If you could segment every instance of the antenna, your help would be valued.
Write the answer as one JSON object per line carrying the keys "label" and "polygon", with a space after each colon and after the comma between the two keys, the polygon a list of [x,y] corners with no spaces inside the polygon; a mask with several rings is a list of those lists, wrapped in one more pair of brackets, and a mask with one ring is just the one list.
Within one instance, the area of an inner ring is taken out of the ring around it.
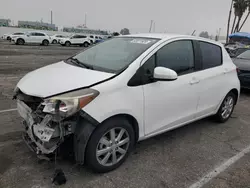
{"label": "antenna", "polygon": [[155,32],[155,21],[153,21],[153,32]]}

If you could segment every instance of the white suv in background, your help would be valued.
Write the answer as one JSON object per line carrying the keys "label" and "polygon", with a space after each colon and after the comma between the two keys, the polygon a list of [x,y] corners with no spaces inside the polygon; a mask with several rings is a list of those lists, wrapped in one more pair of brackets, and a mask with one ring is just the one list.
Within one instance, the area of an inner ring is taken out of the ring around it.
{"label": "white suv in background", "polygon": [[56,34],[51,36],[52,44],[56,44],[60,42],[60,39],[65,38],[67,37],[65,36],[60,34]]}
{"label": "white suv in background", "polygon": [[64,151],[73,150],[76,161],[81,164],[85,163],[93,170],[97,172],[107,172],[120,166],[125,160],[137,142],[190,123],[209,116],[213,116],[220,122],[226,122],[232,113],[240,95],[240,84],[235,66],[222,44],[207,39],[190,36],[163,34],[136,34],[116,37],[89,48],[65,60],[39,69],[29,73],[20,80],[16,86],[14,96],[17,100],[17,108],[20,115],[24,120],[25,130],[24,139],[38,155],[54,154],[61,143],[66,142],[72,138],[74,144],[65,146]]}
{"label": "white suv in background", "polygon": [[68,38],[64,38],[60,39],[60,44],[64,46],[76,45],[85,46],[83,47],[88,47],[91,43],[89,37],[88,37],[85,35],[75,34],[77,35],[74,35]]}
{"label": "white suv in background", "polygon": [[51,37],[46,34],[46,33],[34,31],[35,32],[28,32],[23,35],[12,36],[12,37],[11,41],[18,45],[31,44],[41,44],[46,46],[50,44],[51,42]]}
{"label": "white suv in background", "polygon": [[22,32],[17,32],[12,34],[11,34],[7,37],[7,41],[8,39],[11,43],[12,38],[15,36],[24,35],[26,33]]}

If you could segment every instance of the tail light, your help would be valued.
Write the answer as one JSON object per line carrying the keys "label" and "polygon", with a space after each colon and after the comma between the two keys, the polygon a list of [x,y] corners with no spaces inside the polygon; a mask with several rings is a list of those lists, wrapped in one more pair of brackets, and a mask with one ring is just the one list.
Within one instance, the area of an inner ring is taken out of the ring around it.
{"label": "tail light", "polygon": [[240,70],[237,66],[236,69],[237,73],[240,73]]}

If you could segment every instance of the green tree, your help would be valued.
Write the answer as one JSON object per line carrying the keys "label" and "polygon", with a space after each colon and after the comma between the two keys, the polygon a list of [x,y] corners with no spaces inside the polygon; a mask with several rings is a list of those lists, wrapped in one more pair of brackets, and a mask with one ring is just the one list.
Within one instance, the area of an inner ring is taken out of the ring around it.
{"label": "green tree", "polygon": [[250,0],[247,0],[247,6],[248,12],[246,16],[239,29],[239,32],[241,30],[248,18],[250,14]]}
{"label": "green tree", "polygon": [[123,28],[120,32],[120,34],[125,35],[131,34],[130,33],[130,32],[128,28]]}
{"label": "green tree", "polygon": [[199,36],[205,38],[209,38],[210,37],[207,31],[204,31],[200,33]]}
{"label": "green tree", "polygon": [[234,0],[234,5],[233,3],[234,11],[234,18],[233,25],[231,31],[231,33],[240,31],[240,23],[244,14],[248,7],[248,4],[249,0]]}
{"label": "green tree", "polygon": [[113,32],[112,36],[113,35],[114,36],[118,36],[121,35],[117,32]]}

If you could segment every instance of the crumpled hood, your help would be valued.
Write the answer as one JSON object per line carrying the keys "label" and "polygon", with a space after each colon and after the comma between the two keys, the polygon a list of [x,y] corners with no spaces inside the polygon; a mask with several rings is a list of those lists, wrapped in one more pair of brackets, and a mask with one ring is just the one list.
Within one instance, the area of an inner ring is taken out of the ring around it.
{"label": "crumpled hood", "polygon": [[68,64],[62,61],[48,66],[46,66],[31,72],[26,75],[18,82],[17,87],[24,93],[28,95],[45,98],[54,95],[64,92],[72,90],[83,87],[86,87],[109,78],[115,74],[108,73],[92,70],[87,69]]}

